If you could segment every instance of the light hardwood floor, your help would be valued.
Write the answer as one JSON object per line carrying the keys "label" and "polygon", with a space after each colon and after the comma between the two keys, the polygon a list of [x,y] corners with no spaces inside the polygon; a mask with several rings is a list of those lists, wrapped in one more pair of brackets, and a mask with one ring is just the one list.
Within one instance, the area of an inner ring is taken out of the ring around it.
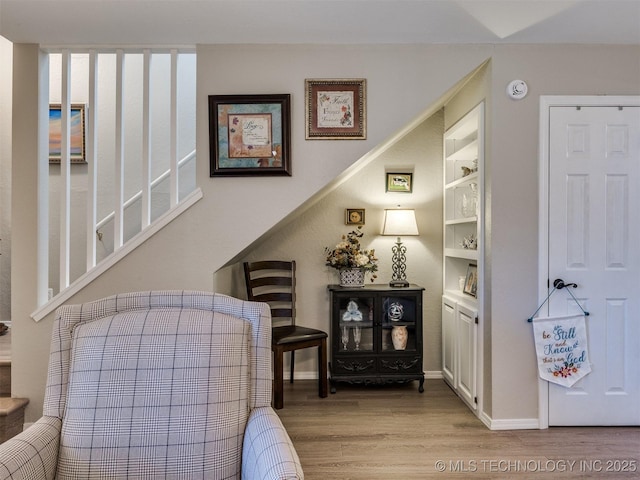
{"label": "light hardwood floor", "polygon": [[426,380],[424,394],[417,393],[417,382],[397,386],[361,387],[339,384],[337,393],[323,399],[318,397],[316,381],[296,381],[293,385],[285,383],[285,408],[277,411],[294,443],[300,457],[307,480],[404,480],[437,478],[442,479],[468,477],[475,479],[548,479],[564,478],[625,479],[640,478],[640,427],[597,428],[555,427],[544,430],[491,431],[482,424],[441,380]]}

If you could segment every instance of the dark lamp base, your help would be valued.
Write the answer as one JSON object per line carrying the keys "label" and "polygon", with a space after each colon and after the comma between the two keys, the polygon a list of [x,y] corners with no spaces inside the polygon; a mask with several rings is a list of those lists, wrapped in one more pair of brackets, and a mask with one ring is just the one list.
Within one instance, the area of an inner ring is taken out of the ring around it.
{"label": "dark lamp base", "polygon": [[390,287],[395,288],[404,288],[409,287],[409,282],[405,280],[393,280],[389,282]]}

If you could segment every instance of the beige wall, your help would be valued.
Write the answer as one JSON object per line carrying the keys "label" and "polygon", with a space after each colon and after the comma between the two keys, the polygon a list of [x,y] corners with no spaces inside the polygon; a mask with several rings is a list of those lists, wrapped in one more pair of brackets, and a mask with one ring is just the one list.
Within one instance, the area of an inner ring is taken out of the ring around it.
{"label": "beige wall", "polygon": [[[492,373],[493,377],[492,410],[494,419],[537,417],[537,375],[534,363],[535,356],[530,324],[525,321],[537,309],[538,186],[539,96],[544,95],[565,95],[640,94],[640,47],[521,46],[498,48],[492,62],[493,80],[491,146],[491,201],[492,289],[491,293],[492,339]],[[523,101],[512,101],[504,94],[507,83],[516,78],[527,80],[530,92]]]}
{"label": "beige wall", "polygon": [[[293,219],[286,216],[335,180],[337,176],[440,101],[449,88],[487,59],[491,59],[491,100],[487,143],[490,154],[491,290],[491,416],[496,419],[537,419],[537,382],[530,326],[525,321],[537,304],[537,222],[538,96],[554,94],[640,94],[640,52],[637,47],[557,46],[199,46],[197,108],[198,183],[204,193],[204,199],[71,300],[80,302],[120,291],[159,288],[214,288],[213,273],[231,262],[275,224],[286,221],[287,226],[263,243],[278,246],[278,235],[295,231],[299,221],[303,234],[286,253],[302,262],[301,267],[323,285],[335,280],[323,267],[313,274],[322,254],[311,247],[309,240],[318,237],[321,245],[333,243],[344,228],[340,223],[342,209],[368,200],[356,191],[352,204],[347,204],[347,189],[340,187],[337,199],[327,199],[328,210],[314,211],[304,206]],[[209,178],[207,95],[232,93],[292,93],[293,177],[275,178]],[[48,358],[46,352],[52,324],[51,316],[36,325],[28,316],[35,307],[34,249],[27,235],[34,235],[35,212],[32,203],[22,206],[19,219],[14,215],[14,246],[19,232],[28,245],[13,253],[13,269],[27,276],[14,284],[14,337],[14,394],[31,398],[26,421],[34,421],[40,414]],[[365,77],[368,83],[368,138],[364,141],[308,141],[304,140],[304,78]],[[33,134],[14,135],[14,166],[21,165],[23,176],[13,176],[14,201],[34,197],[35,150],[29,144]],[[409,254],[423,252],[427,268],[440,262],[437,243],[440,233],[429,233],[424,215],[421,224],[426,238],[408,240]],[[33,83],[35,56],[25,47],[24,85],[17,94],[16,102],[32,98],[37,88]],[[525,99],[515,103],[504,96],[507,83],[517,77],[527,81],[531,90]],[[377,244],[382,258],[390,246],[388,238],[374,238],[374,222],[366,237]],[[421,207],[435,217],[438,199],[424,197]],[[376,190],[381,165],[363,170]],[[425,165],[418,176],[418,158],[406,162],[416,165],[416,178],[437,173]],[[328,328],[328,306],[314,323]],[[371,201],[372,223],[384,205]],[[314,303],[321,309],[324,292],[316,291]],[[437,361],[433,352],[427,352],[427,369]],[[434,294],[436,285],[428,274],[424,279]],[[409,277],[421,278],[411,262]],[[435,338],[438,327],[433,323],[428,330]],[[307,362],[304,369],[311,372],[313,362]],[[231,288],[221,281],[219,290]]]}
{"label": "beige wall", "polygon": [[[302,214],[254,246],[241,261],[251,261],[269,259],[295,259],[297,263],[298,288],[297,316],[301,324],[329,331],[329,297],[326,285],[339,283],[337,271],[325,266],[324,247],[332,247],[340,241],[342,236],[356,227],[345,225],[345,208],[365,208],[363,247],[374,248],[379,259],[378,283],[388,283],[391,279],[391,249],[397,238],[380,235],[385,208],[393,208],[400,203],[403,207],[415,209],[420,236],[401,238],[407,249],[407,277],[409,281],[425,287],[423,299],[424,332],[424,370],[439,373],[441,367],[440,298],[442,294],[442,183],[442,154],[443,114],[441,110],[423,122],[375,159]],[[414,188],[411,194],[385,193],[385,175],[386,171],[397,172],[413,172]],[[224,271],[232,278],[232,295],[246,298],[241,262]],[[296,371],[317,372],[317,356],[314,351],[303,351],[296,355]],[[370,282],[372,276],[367,274],[366,282]]]}

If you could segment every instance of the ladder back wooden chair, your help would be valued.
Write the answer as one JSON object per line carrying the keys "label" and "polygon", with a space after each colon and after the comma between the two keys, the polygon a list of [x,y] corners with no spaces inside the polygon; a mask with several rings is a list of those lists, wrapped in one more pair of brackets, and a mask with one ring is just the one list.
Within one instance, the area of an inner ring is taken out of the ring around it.
{"label": "ladder back wooden chair", "polygon": [[279,261],[270,260],[254,262],[244,262],[245,282],[249,301],[266,302],[270,306],[272,318],[272,341],[271,345],[274,357],[274,409],[283,409],[283,358],[285,352],[290,352],[290,383],[294,381],[295,350],[313,347],[318,347],[318,380],[319,396],[323,398],[328,395],[327,362],[327,333],[317,329],[296,325],[296,276],[296,261]]}

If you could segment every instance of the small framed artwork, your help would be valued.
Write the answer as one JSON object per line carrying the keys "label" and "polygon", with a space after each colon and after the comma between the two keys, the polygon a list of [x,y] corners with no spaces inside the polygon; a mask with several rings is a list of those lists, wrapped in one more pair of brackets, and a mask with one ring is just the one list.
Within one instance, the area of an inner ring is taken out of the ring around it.
{"label": "small framed artwork", "polygon": [[[79,164],[86,163],[85,148],[85,104],[72,104],[70,112],[70,163]],[[51,104],[49,107],[49,163],[58,165],[61,161],[62,145],[62,112],[60,104]]]}
{"label": "small framed artwork", "polygon": [[469,264],[468,266],[463,292],[474,297],[478,296],[477,295],[477,266],[474,264]]}
{"label": "small framed artwork", "polygon": [[366,139],[366,79],[305,79],[306,114],[306,139]]}
{"label": "small framed artwork", "polygon": [[210,161],[210,176],[291,176],[290,143],[290,94],[268,94],[266,95],[209,95]]}
{"label": "small framed artwork", "polygon": [[386,192],[412,193],[412,173],[397,173],[387,172],[386,177]]}
{"label": "small framed artwork", "polygon": [[351,209],[347,208],[345,211],[345,225],[365,225],[365,209]]}

